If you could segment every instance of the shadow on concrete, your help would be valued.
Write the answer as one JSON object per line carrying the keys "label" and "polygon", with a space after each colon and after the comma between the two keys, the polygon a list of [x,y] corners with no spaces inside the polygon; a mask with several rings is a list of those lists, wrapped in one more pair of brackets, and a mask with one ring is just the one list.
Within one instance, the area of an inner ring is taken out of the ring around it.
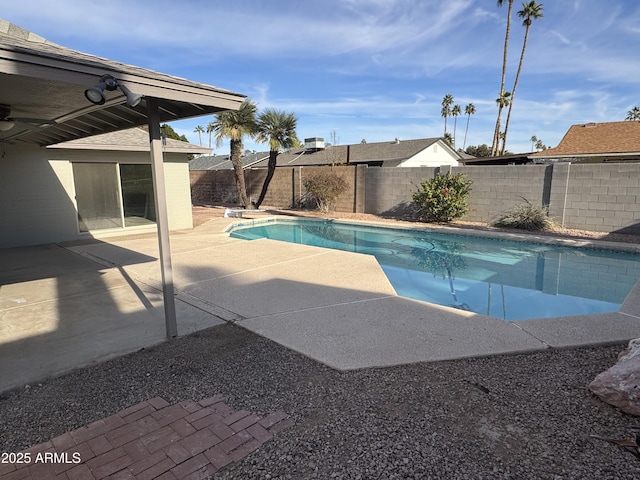
{"label": "shadow on concrete", "polygon": [[[117,268],[108,268],[57,245],[52,244],[38,246],[0,249],[0,262],[4,267],[0,275],[0,391],[120,354],[132,351],[163,340],[163,320],[160,293],[152,289],[139,285]],[[154,262],[155,258],[133,252],[126,252],[129,261],[137,263]]]}

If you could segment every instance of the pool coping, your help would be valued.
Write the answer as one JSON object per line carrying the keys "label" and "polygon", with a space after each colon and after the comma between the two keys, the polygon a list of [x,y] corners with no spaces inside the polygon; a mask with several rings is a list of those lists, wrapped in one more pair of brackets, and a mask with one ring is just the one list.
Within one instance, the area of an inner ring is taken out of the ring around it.
{"label": "pool coping", "polygon": [[501,232],[441,225],[390,225],[385,222],[331,218],[292,217],[270,216],[257,219],[245,219],[241,222],[235,222],[225,227],[224,232],[229,233],[236,227],[248,228],[266,223],[283,222],[308,222],[327,223],[352,224],[363,226],[371,226],[394,230],[405,230],[441,233],[458,236],[465,236],[486,238],[572,247],[616,251],[629,253],[640,254],[640,244],[616,242],[594,239],[587,239],[561,238],[550,236],[525,233]]}

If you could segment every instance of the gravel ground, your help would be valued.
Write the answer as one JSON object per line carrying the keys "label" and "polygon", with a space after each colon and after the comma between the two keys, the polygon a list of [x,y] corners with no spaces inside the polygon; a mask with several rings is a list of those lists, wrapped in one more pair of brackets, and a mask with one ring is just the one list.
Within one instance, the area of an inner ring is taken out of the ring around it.
{"label": "gravel ground", "polygon": [[[171,403],[221,394],[232,408],[249,410],[262,416],[281,409],[297,422],[241,462],[227,467],[213,477],[223,479],[535,479],[640,479],[640,460],[622,448],[589,436],[631,438],[627,427],[640,421],[599,400],[588,391],[587,385],[599,373],[613,365],[625,345],[549,351],[539,353],[470,359],[345,372],[338,372],[236,326],[225,325],[183,337],[167,343],[0,395],[0,452],[15,452],[112,414],[141,401],[160,395]],[[220,209],[194,209],[196,224],[223,213]]]}
{"label": "gravel ground", "polygon": [[233,409],[247,409],[262,416],[279,409],[289,413],[296,422],[241,462],[227,467],[213,477],[223,479],[427,479],[640,479],[640,460],[618,446],[589,437],[593,434],[617,438],[629,438],[625,427],[637,421],[593,396],[586,386],[599,373],[612,365],[624,345],[566,350],[553,350],[541,353],[480,358],[344,372],[338,372],[236,326],[223,325],[103,363],[0,396],[0,451],[14,452],[109,415],[145,399],[160,396],[173,403],[185,399],[199,399],[219,393]]}

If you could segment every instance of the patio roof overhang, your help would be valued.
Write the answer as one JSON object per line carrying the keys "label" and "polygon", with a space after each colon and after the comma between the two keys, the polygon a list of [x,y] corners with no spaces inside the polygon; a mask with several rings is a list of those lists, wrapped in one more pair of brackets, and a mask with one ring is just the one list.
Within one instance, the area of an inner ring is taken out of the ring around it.
{"label": "patio roof overhang", "polygon": [[[16,119],[11,130],[0,131],[0,142],[33,144],[41,147],[143,125],[148,125],[149,141],[155,199],[166,330],[168,339],[177,336],[177,326],[169,238],[160,123],[238,109],[245,96],[234,92],[75,51],[47,41],[41,37],[0,19],[0,104],[10,108],[9,120]],[[94,105],[85,96],[85,90],[98,84],[102,76],[109,74],[132,92],[144,98],[133,108],[126,105],[126,98],[120,89],[104,92],[107,101],[101,105]]]}
{"label": "patio roof overhang", "polygon": [[[0,23],[0,104],[10,106],[10,117],[34,119],[33,121],[17,121],[12,129],[2,133],[3,140],[9,142],[25,142],[42,146],[148,124],[147,100],[152,97],[157,102],[159,122],[166,122],[216,113],[224,110],[237,109],[245,96],[223,89],[77,52],[51,43],[18,38],[3,32]],[[144,99],[134,108],[126,106],[126,98],[119,89],[115,91],[105,91],[106,101],[104,105],[94,105],[85,98],[84,91],[98,83],[101,76],[109,74],[135,94],[142,95]]]}

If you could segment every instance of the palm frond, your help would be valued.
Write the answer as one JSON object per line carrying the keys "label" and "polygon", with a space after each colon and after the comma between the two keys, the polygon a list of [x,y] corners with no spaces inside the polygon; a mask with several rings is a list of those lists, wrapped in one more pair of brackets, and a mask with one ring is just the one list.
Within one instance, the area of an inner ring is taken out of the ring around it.
{"label": "palm frond", "polygon": [[236,111],[225,111],[215,115],[215,120],[208,125],[208,126],[215,135],[217,147],[221,145],[222,141],[226,138],[233,140],[241,140],[246,135],[252,137],[256,135],[257,129],[256,115],[257,109],[256,105],[250,100],[245,100]]}

